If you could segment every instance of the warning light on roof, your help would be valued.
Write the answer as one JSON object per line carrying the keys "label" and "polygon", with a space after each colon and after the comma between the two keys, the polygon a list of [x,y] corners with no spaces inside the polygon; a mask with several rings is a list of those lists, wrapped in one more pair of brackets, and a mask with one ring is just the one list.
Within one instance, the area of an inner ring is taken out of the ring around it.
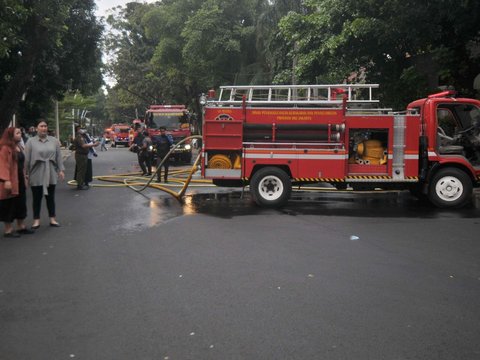
{"label": "warning light on roof", "polygon": [[458,93],[454,90],[447,90],[438,93],[432,94],[428,96],[429,99],[434,98],[452,97],[453,97]]}

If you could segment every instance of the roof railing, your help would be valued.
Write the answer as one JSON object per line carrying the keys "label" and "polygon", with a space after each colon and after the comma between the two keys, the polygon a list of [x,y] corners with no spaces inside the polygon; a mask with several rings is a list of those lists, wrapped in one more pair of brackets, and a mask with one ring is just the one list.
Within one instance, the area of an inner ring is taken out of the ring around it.
{"label": "roof railing", "polygon": [[348,104],[378,104],[379,100],[374,98],[373,90],[378,88],[379,84],[335,84],[331,85],[264,85],[224,86],[220,87],[220,93],[218,99],[212,99],[208,102],[221,106],[228,105],[237,105],[242,104],[245,100],[250,106],[261,105],[288,105],[292,106],[299,105],[304,105],[341,107],[343,103],[343,98],[346,94]]}

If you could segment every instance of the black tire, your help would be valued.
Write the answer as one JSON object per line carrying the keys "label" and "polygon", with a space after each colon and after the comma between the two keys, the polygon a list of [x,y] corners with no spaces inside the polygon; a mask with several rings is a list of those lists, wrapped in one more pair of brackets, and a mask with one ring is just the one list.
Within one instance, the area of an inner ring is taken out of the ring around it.
{"label": "black tire", "polygon": [[250,184],[250,190],[253,199],[259,206],[275,208],[284,205],[290,197],[292,187],[290,178],[287,173],[281,169],[276,167],[266,167],[257,171],[252,177]]}
{"label": "black tire", "polygon": [[429,187],[428,196],[431,203],[440,208],[457,208],[465,206],[470,201],[473,188],[472,182],[469,176],[462,170],[455,168],[445,168],[439,170],[431,179]]}

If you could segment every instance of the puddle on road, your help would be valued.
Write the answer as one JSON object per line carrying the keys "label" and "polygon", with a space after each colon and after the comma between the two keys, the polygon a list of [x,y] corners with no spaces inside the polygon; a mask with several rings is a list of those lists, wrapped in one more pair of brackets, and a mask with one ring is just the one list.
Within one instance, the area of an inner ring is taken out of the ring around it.
{"label": "puddle on road", "polygon": [[131,205],[135,208],[129,207],[129,218],[116,227],[117,229],[132,230],[139,230],[146,227],[153,227],[184,215],[201,214],[227,219],[240,216],[260,214],[265,215],[287,215],[292,216],[309,215],[359,217],[398,218],[480,218],[480,193],[476,193],[471,204],[461,209],[438,209],[429,204],[417,200],[407,192],[378,192],[374,193],[330,192],[293,192],[291,199],[286,206],[280,209],[263,209],[253,203],[248,192],[244,193],[244,197],[239,191],[220,193],[201,193],[186,196],[182,204],[172,197],[150,195],[144,197],[144,201],[139,201]]}
{"label": "puddle on road", "polygon": [[264,209],[257,206],[252,202],[249,194],[245,192],[245,198],[241,199],[241,193],[192,195],[189,205],[194,213],[198,213],[227,218],[244,215],[265,214],[271,213],[275,214],[298,215],[344,216],[353,217],[362,217],[435,218],[480,218],[480,193],[476,194],[473,203],[461,209],[438,209],[429,204],[419,201],[406,192],[383,192],[369,193],[334,192],[294,192],[286,206],[279,209]]}

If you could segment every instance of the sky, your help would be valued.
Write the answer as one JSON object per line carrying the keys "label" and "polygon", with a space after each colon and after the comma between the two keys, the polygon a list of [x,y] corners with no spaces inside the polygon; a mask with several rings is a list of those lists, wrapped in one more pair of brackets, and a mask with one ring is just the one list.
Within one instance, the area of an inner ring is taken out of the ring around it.
{"label": "sky", "polygon": [[97,16],[102,16],[106,17],[107,13],[107,9],[108,10],[119,5],[122,6],[129,2],[153,2],[156,0],[97,0],[95,1],[97,8],[96,12]]}

